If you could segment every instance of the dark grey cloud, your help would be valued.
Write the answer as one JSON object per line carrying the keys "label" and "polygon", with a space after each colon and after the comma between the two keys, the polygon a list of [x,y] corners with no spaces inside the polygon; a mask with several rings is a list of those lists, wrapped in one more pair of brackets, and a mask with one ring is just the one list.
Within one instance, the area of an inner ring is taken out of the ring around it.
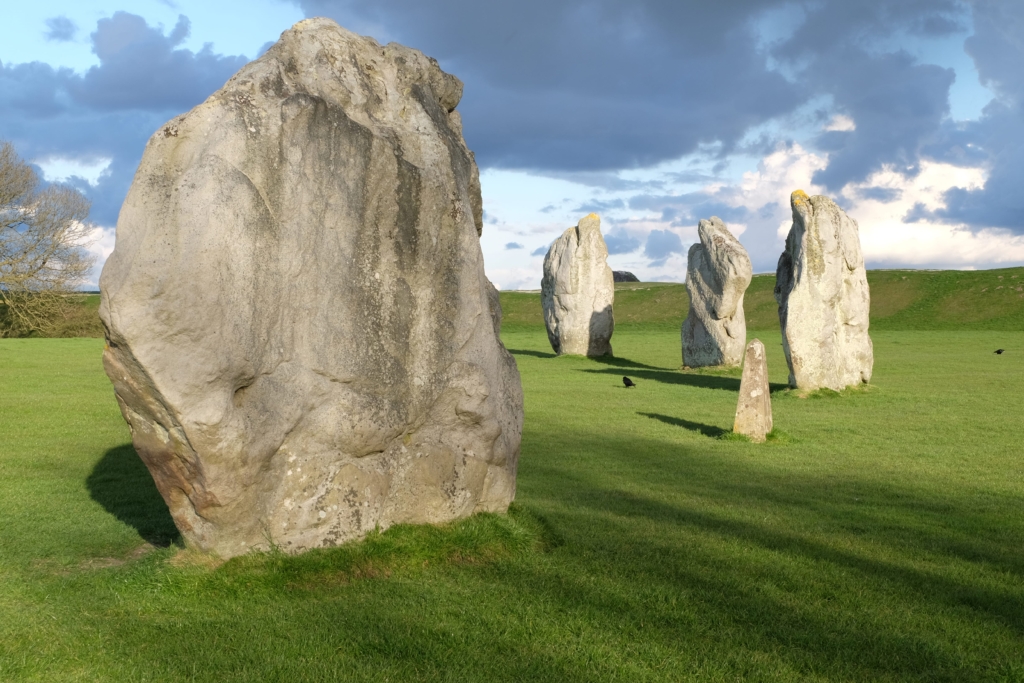
{"label": "dark grey cloud", "polygon": [[247,61],[245,57],[215,55],[209,45],[197,53],[179,47],[190,31],[188,19],[182,16],[168,35],[148,25],[142,18],[120,11],[109,18],[100,20],[91,36],[94,51],[101,63],[82,74],[40,63],[0,65],[0,138],[9,139],[26,159],[60,157],[89,162],[109,158],[110,165],[95,187],[80,179],[72,180],[93,202],[91,219],[103,225],[113,225],[149,137],[167,120],[203,101]]}
{"label": "dark grey cloud", "polygon": [[716,215],[726,222],[745,220],[752,211],[745,206],[734,206],[706,192],[699,191],[677,195],[637,195],[629,200],[629,208],[636,210],[646,210],[660,213],[662,220],[671,221],[676,226],[696,226],[700,219],[706,219]]}
{"label": "dark grey cloud", "polygon": [[[830,162],[814,179],[834,191],[887,165],[909,176],[917,172],[922,158],[988,167],[991,176],[984,190],[948,192],[947,208],[929,217],[979,227],[994,225],[1024,233],[1024,123],[1024,57],[1019,36],[1024,34],[1024,3],[1001,0],[858,0],[742,0],[716,4],[690,0],[524,0],[518,3],[482,3],[475,0],[294,0],[308,15],[330,15],[349,28],[420,48],[467,82],[461,109],[467,138],[483,167],[517,168],[590,186],[596,192],[635,192],[629,207],[657,212],[675,225],[693,226],[699,218],[718,215],[728,222],[775,216],[775,207],[731,207],[706,194],[670,195],[666,182],[705,183],[723,171],[732,153],[764,154],[780,143],[776,133],[749,134],[766,121],[791,116],[809,102],[828,101],[817,115],[819,125],[838,112],[855,120],[857,130],[825,132],[812,143]],[[130,13],[121,12],[99,22],[91,36],[100,63],[82,75],[41,64],[0,64],[0,136],[12,139],[29,159],[55,155],[85,159],[112,158],[109,174],[87,192],[94,201],[96,220],[112,223],[148,136],[165,120],[203,100],[244,64],[246,58],[215,54],[209,45],[196,52],[181,48],[190,28],[184,16],[166,33]],[[949,120],[948,97],[954,74],[897,48],[904,38],[964,36],[969,24],[975,28],[966,45],[985,83],[999,95],[977,122],[955,124]],[[657,164],[695,151],[714,165],[710,173],[666,175],[665,182],[637,181],[621,171]],[[758,24],[768,12],[783,13],[792,29],[768,44],[758,39]],[[48,24],[56,40],[67,26]],[[867,190],[888,201],[881,187]]]}
{"label": "dark grey cloud", "polygon": [[[816,0],[744,0],[713,4],[696,0],[526,0],[516,3],[481,3],[474,0],[294,0],[308,15],[329,15],[350,28],[414,46],[435,57],[467,83],[462,109],[467,139],[483,166],[517,168],[610,192],[635,191],[652,198],[638,201],[681,225],[718,212],[726,220],[746,220],[742,211],[686,197],[679,201],[658,200],[665,188],[622,177],[620,172],[698,153],[717,163],[710,173],[667,174],[666,181],[704,183],[721,173],[733,153],[765,154],[788,141],[775,132],[748,133],[770,120],[785,120],[811,101],[828,102],[817,114],[821,126],[834,114],[845,114],[857,123],[854,131],[827,131],[811,142],[815,149],[829,154],[829,163],[813,179],[835,193],[849,182],[861,182],[883,166],[910,177],[918,172],[922,158],[993,164],[992,187],[1012,188],[1023,170],[1013,150],[991,147],[994,137],[1016,141],[1023,126],[1016,105],[987,113],[988,125],[955,128],[949,120],[949,92],[956,76],[952,70],[926,63],[900,47],[918,40],[966,36],[973,21],[976,36],[967,42],[984,80],[1008,92],[1022,93],[1019,45],[1021,3],[998,0]],[[997,211],[991,198],[978,193],[951,192],[948,219],[1016,221],[1021,207],[1003,202]],[[754,216],[774,212],[763,207],[747,207]],[[873,190],[884,201],[895,199]]]}
{"label": "dark grey cloud", "polygon": [[[723,193],[698,191],[676,195],[637,195],[629,200],[630,209],[658,212],[663,221],[668,221],[671,227],[696,229],[700,220],[716,216],[722,219],[730,230],[734,230],[734,223],[743,223],[746,228],[738,237],[748,252],[756,272],[766,272],[774,270],[782,245],[777,234],[778,226],[790,216],[789,196],[780,196],[777,201],[772,201],[761,206],[734,206]],[[663,253],[665,244],[675,245],[675,239],[659,234],[652,245],[649,240],[644,252],[657,264],[664,263],[664,257],[658,260],[657,255]]]}
{"label": "dark grey cloud", "polygon": [[666,230],[652,230],[648,235],[644,249],[644,255],[652,260],[651,265],[656,267],[662,265],[671,254],[680,254],[684,253],[681,239],[676,233]]}
{"label": "dark grey cloud", "polygon": [[856,131],[830,131],[822,134],[816,141],[818,149],[829,153],[829,165],[814,175],[812,180],[836,192],[849,182],[862,181],[885,164],[907,175],[916,174],[922,146],[941,131],[943,121],[949,114],[949,89],[955,78],[953,70],[931,65],[919,65],[907,52],[873,56],[841,53],[820,59],[814,68],[821,71],[821,77],[832,79],[838,84],[833,93],[837,107],[856,122]]}
{"label": "dark grey cloud", "polygon": [[858,195],[865,199],[871,199],[883,202],[888,202],[898,200],[902,195],[902,190],[897,188],[875,187],[869,187],[867,188],[862,188],[858,191]]}
{"label": "dark grey cloud", "polygon": [[505,244],[504,249],[507,250],[516,250],[526,248],[522,244],[515,242],[510,242]]}
{"label": "dark grey cloud", "polygon": [[659,189],[664,187],[665,182],[654,180],[639,180],[623,178],[617,172],[597,171],[575,171],[569,172],[546,169],[530,169],[541,175],[611,192]]}
{"label": "dark grey cloud", "polygon": [[851,181],[861,181],[884,165],[910,176],[916,174],[922,148],[940,133],[949,111],[949,90],[955,78],[953,70],[922,63],[903,49],[886,49],[885,41],[906,36],[945,37],[964,32],[968,17],[966,6],[956,0],[905,0],[895,3],[884,0],[862,0],[854,3],[835,0],[809,6],[804,20],[789,38],[773,49],[773,56],[797,71],[801,85],[811,91],[831,96],[835,111],[851,117],[857,130],[825,132],[815,141],[818,149],[829,153],[829,165],[815,174],[813,180],[835,192]]}
{"label": "dark grey cloud", "polygon": [[249,60],[243,56],[224,56],[213,54],[211,45],[207,45],[197,53],[176,47],[189,36],[190,22],[183,14],[169,35],[165,36],[159,29],[148,26],[142,17],[118,11],[110,18],[100,20],[92,36],[93,50],[100,60],[100,65],[90,68],[83,77],[68,85],[76,101],[97,109],[111,109],[185,110],[200,102],[221,86]]}
{"label": "dark grey cloud", "polygon": [[538,247],[538,248],[531,252],[531,256],[544,256],[550,250],[550,244],[545,246]]}
{"label": "dark grey cloud", "polygon": [[1020,38],[1024,33],[1024,3],[977,0],[972,3],[974,33],[964,45],[973,59],[983,83],[996,93],[996,99],[987,106],[979,120],[949,131],[945,147],[938,145],[932,152],[942,160],[976,164],[979,156],[984,159],[989,175],[984,187],[977,190],[954,188],[945,193],[946,208],[933,213],[920,209],[911,211],[908,219],[932,218],[977,228],[993,227],[1007,229],[1017,234],[1024,234],[1024,136],[1024,46]]}
{"label": "dark grey cloud", "polygon": [[77,31],[77,25],[71,20],[65,16],[58,16],[44,20],[47,27],[45,35],[46,39],[52,41],[69,41],[73,40]]}
{"label": "dark grey cloud", "polygon": [[625,202],[619,198],[607,200],[602,200],[594,198],[573,209],[574,211],[584,213],[602,213],[610,210],[627,208]]}
{"label": "dark grey cloud", "polygon": [[665,174],[667,178],[676,183],[687,184],[703,184],[711,181],[717,179],[717,176],[708,173],[696,171],[686,171],[682,172],[670,172]]}
{"label": "dark grey cloud", "polygon": [[782,0],[743,0],[714,4],[691,0],[522,0],[513,4],[468,0],[296,0],[308,16],[331,16],[352,30],[385,30],[386,36],[422,50],[468,83],[461,109],[467,140],[484,166],[567,172],[595,172],[648,166],[692,152],[705,142],[722,141],[726,150],[736,145],[750,127],[796,107],[806,96],[797,85],[768,68],[750,22],[765,8],[782,4]]}
{"label": "dark grey cloud", "polygon": [[640,239],[631,235],[625,231],[620,229],[616,229],[608,232],[604,237],[608,250],[608,254],[622,254],[635,252],[641,245]]}

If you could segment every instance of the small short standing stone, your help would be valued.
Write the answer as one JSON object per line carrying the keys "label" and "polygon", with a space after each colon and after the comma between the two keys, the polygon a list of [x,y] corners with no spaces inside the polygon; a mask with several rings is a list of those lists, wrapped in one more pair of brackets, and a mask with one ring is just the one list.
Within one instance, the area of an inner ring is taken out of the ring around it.
{"label": "small short standing stone", "polygon": [[752,339],[746,347],[739,397],[733,431],[748,437],[755,442],[764,442],[768,433],[772,430],[773,426],[765,347],[759,339]]}

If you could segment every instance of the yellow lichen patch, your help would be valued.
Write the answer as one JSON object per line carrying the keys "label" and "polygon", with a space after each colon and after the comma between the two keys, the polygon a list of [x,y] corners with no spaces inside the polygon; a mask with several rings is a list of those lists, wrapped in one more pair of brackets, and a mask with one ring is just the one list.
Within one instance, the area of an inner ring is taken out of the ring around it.
{"label": "yellow lichen patch", "polygon": [[586,218],[591,219],[599,219],[599,218],[598,214],[594,213],[590,213]]}
{"label": "yellow lichen patch", "polygon": [[809,200],[808,196],[802,189],[798,189],[791,194],[791,203],[795,206],[803,203]]}

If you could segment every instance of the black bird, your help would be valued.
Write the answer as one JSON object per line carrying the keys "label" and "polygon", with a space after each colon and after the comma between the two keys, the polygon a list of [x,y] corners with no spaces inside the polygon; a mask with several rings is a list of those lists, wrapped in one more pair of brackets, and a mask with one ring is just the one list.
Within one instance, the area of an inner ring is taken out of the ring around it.
{"label": "black bird", "polygon": [[1004,349],[998,349],[993,352],[996,354],[1000,354],[1004,353]]}
{"label": "black bird", "polygon": [[626,388],[634,387],[637,385],[628,377],[623,377],[623,383]]}

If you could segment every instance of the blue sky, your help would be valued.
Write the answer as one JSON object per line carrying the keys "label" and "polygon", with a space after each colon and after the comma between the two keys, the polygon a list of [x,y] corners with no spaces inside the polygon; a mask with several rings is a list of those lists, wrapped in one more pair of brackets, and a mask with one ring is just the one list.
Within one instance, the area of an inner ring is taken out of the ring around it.
{"label": "blue sky", "polygon": [[789,224],[788,195],[794,189],[831,195],[859,222],[868,267],[983,268],[1024,264],[1024,41],[1024,3],[1014,0],[885,0],[789,2],[756,0],[710,3],[688,0],[524,0],[516,3],[482,3],[476,0],[253,0],[245,2],[163,0],[42,2],[6,6],[0,30],[0,132],[49,179],[74,183],[93,200],[94,252],[102,259],[112,248],[117,214],[147,139],[164,121],[200,102],[284,30],[305,16],[330,16],[351,30],[422,49],[467,84],[460,110],[465,134],[481,165],[486,224],[482,242],[489,276],[501,289],[538,287],[543,253],[554,238],[592,210],[600,213],[614,268],[631,270],[643,279],[683,281],[686,255],[699,219],[719,215],[746,246],[758,272],[773,271]]}

